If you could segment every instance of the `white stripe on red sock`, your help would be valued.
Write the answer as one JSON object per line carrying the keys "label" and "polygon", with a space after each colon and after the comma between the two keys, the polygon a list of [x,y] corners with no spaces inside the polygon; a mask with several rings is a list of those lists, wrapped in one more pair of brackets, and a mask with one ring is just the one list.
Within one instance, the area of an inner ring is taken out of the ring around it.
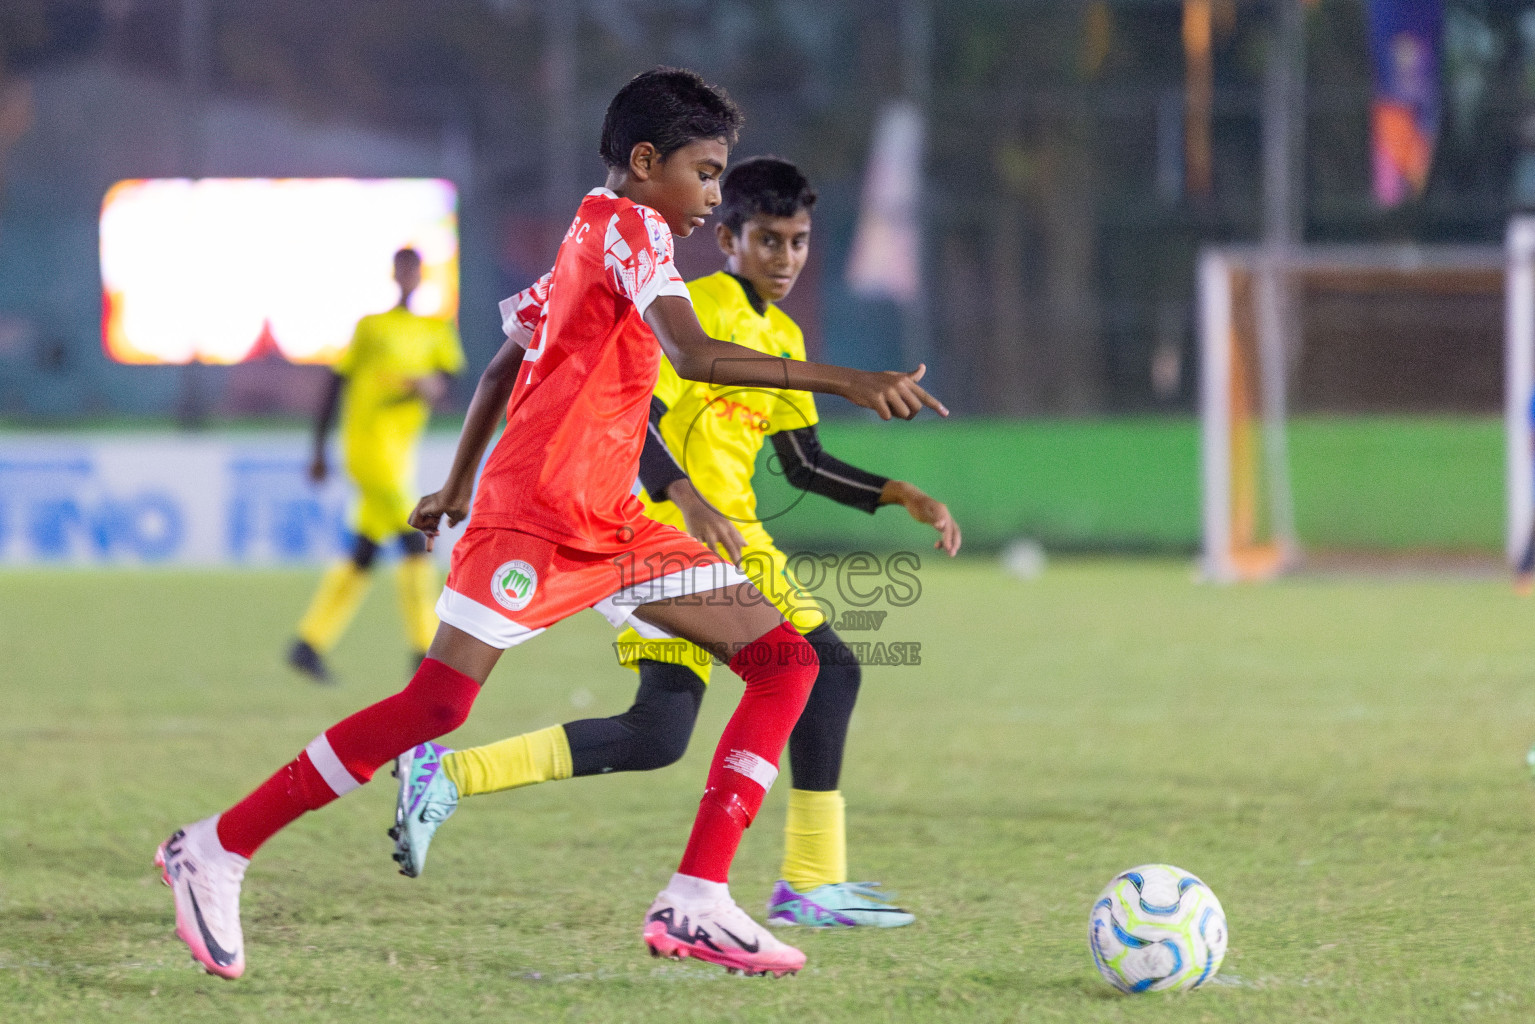
{"label": "white stripe on red sock", "polygon": [[337,797],[343,796],[361,785],[337,756],[326,735],[322,733],[313,740],[305,749],[312,765]]}

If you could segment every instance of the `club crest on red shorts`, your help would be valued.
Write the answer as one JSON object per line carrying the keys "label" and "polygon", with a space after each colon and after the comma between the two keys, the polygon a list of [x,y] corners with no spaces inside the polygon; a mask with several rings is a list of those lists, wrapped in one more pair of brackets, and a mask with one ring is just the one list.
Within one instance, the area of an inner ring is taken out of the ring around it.
{"label": "club crest on red shorts", "polygon": [[538,577],[536,570],[528,562],[521,560],[511,560],[499,566],[493,575],[491,582],[492,595],[498,604],[512,611],[522,610],[530,603],[537,589]]}

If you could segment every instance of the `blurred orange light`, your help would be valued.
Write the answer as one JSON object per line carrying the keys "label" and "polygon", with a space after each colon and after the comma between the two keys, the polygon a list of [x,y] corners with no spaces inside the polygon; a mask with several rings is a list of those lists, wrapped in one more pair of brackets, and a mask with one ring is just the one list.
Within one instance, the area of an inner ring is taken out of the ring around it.
{"label": "blurred orange light", "polygon": [[1185,56],[1185,135],[1186,191],[1194,196],[1206,197],[1211,193],[1213,184],[1212,120],[1213,116],[1213,60],[1212,37],[1214,12],[1210,0],[1184,0],[1182,34]]}

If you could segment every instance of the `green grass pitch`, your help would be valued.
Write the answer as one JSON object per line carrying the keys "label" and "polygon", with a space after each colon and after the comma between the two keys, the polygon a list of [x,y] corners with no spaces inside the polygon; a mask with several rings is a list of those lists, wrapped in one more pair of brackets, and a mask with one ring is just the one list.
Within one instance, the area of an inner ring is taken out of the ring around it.
{"label": "green grass pitch", "polygon": [[[177,825],[227,805],[338,717],[402,684],[406,665],[390,588],[382,581],[335,659],[343,684],[319,690],[284,673],[278,656],[315,577],[308,573],[57,572],[0,574],[0,1021],[293,1021],[1409,1021],[1528,1020],[1535,1016],[1535,794],[1521,761],[1535,730],[1535,604],[1518,601],[1501,581],[1297,579],[1265,587],[1222,589],[1194,584],[1186,563],[1088,560],[1055,564],[1038,581],[1014,581],[985,561],[924,561],[921,600],[891,613],[877,637],[922,642],[922,666],[869,669],[845,770],[853,874],[895,887],[920,922],[885,933],[792,934],[810,956],[801,976],[780,980],[731,978],[715,967],[651,960],[638,938],[642,914],[679,855],[714,741],[740,685],[720,672],[687,759],[656,774],[570,781],[469,802],[440,834],[424,879],[400,878],[387,856],[393,780],[384,778],[275,838],[252,865],[245,891],[248,974],[233,984],[203,975],[173,936],[171,902],[150,863],[155,844]],[[1226,905],[1233,941],[1218,983],[1188,995],[1122,998],[1097,979],[1085,942],[1089,903],[1116,870],[1166,860],[1202,875]],[[627,705],[634,678],[613,666],[606,624],[587,614],[507,657],[454,743],[463,745]],[[746,839],[732,884],[741,903],[758,912],[776,872],[786,784],[777,788]]]}

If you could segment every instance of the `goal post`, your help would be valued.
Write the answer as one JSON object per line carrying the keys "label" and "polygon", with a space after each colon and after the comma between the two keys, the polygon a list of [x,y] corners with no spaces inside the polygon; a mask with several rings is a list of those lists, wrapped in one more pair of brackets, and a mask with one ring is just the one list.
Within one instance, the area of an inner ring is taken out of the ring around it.
{"label": "goal post", "polygon": [[[1258,435],[1266,411],[1261,399],[1254,324],[1239,311],[1251,309],[1253,253],[1231,249],[1208,251],[1202,255],[1198,273],[1201,370],[1204,572],[1218,581],[1265,578],[1284,568],[1286,545],[1281,514],[1278,531],[1263,529],[1263,513],[1277,511],[1262,497]],[[1282,411],[1269,409],[1268,428],[1283,424]]]}
{"label": "goal post", "polygon": [[[1517,558],[1531,527],[1532,469],[1530,402],[1535,373],[1535,223],[1535,217],[1511,221],[1505,246],[1306,245],[1274,251],[1254,246],[1215,247],[1201,253],[1196,282],[1201,378],[1203,575],[1214,581],[1266,579],[1300,565],[1308,538],[1297,530],[1291,476],[1292,405],[1339,420],[1357,416],[1463,412],[1503,418],[1506,449],[1503,546],[1509,559]],[[1487,512],[1494,515],[1498,496],[1487,492]],[[1401,411],[1392,407],[1400,390]]]}

